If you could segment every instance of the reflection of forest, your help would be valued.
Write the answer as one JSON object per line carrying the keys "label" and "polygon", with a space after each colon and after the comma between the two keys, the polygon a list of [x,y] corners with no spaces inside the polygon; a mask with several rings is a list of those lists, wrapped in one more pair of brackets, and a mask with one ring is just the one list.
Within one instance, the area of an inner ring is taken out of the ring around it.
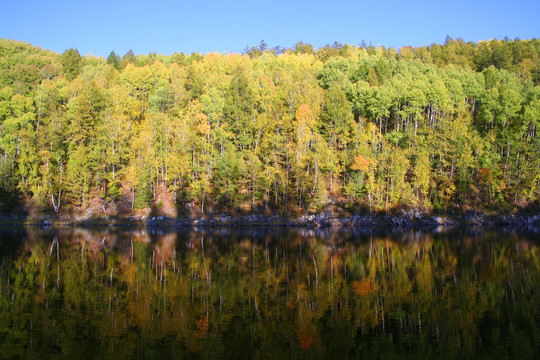
{"label": "reflection of forest", "polygon": [[537,244],[525,234],[507,232],[387,233],[296,229],[292,230],[243,230],[225,229],[179,233],[150,233],[142,230],[125,232],[72,229],[55,232],[36,229],[17,233],[3,233],[0,247],[2,254],[0,269],[0,358],[42,358],[56,355],[72,358],[174,358],[178,357],[223,358],[345,358],[372,357],[449,358],[478,356],[536,358],[540,344],[540,270]]}

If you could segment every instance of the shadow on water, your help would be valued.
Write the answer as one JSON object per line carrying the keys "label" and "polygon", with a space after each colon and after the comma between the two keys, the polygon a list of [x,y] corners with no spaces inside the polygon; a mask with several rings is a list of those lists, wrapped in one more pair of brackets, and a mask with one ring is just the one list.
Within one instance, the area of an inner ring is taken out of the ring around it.
{"label": "shadow on water", "polygon": [[28,241],[28,233],[26,228],[20,227],[0,227],[0,258],[12,257],[19,253],[25,246],[25,242]]}

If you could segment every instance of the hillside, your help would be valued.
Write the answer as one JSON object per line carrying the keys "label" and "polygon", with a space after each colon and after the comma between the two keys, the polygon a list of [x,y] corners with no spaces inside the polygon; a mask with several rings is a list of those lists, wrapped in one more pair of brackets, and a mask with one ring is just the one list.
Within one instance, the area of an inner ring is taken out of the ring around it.
{"label": "hillside", "polygon": [[246,49],[245,54],[135,55],[131,52],[121,57],[112,52],[107,59],[82,55],[74,48],[59,54],[13,40],[0,40],[0,206],[3,212],[87,214],[101,211],[106,214],[161,213],[171,216],[182,214],[235,213],[301,214],[335,207],[353,213],[413,208],[438,212],[458,210],[506,211],[537,205],[540,194],[540,142],[537,130],[540,119],[540,40],[493,40],[476,44],[449,39],[442,45],[400,49],[334,44],[315,50],[310,44],[298,43],[292,49],[257,47]]}

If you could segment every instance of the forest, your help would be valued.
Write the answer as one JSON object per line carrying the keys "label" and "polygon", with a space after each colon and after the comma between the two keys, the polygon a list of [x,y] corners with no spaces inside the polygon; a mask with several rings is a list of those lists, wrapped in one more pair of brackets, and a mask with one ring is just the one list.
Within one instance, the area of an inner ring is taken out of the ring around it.
{"label": "forest", "polygon": [[540,40],[491,40],[474,43],[448,37],[443,44],[395,49],[381,46],[331,44],[317,49],[301,41],[290,48],[268,47],[264,41],[240,54],[232,53],[136,55],[131,50],[121,57],[112,50],[107,58],[81,54],[73,47],[60,54],[21,42],[0,38],[0,208],[5,212],[30,207],[56,213],[82,212],[97,204],[106,212],[128,213],[147,208],[173,207],[175,213],[210,214],[223,211],[299,213],[319,212],[331,203],[353,212],[379,212],[402,208],[416,208],[431,212],[475,209],[505,211],[537,205],[540,194],[540,141],[537,130],[540,119]]}

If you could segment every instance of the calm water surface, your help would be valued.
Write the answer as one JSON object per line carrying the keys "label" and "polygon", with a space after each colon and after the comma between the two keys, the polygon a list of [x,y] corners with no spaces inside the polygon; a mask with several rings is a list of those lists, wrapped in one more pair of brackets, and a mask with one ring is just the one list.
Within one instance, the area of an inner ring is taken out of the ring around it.
{"label": "calm water surface", "polygon": [[219,229],[164,233],[141,230],[79,229],[0,229],[0,358],[147,359],[205,358],[209,359],[248,358],[264,359],[429,358],[538,358],[540,354],[540,281],[539,234],[534,232],[461,230],[448,232],[369,232],[293,229]]}

